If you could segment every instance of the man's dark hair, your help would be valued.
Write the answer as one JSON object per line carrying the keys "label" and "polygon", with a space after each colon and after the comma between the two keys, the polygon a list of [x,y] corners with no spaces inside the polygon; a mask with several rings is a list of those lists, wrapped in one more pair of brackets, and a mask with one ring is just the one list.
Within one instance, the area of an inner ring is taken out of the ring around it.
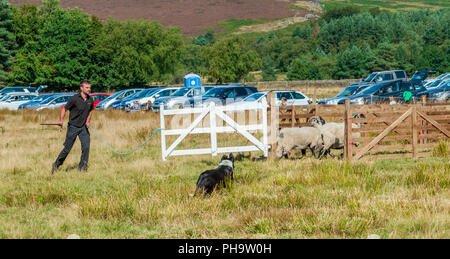
{"label": "man's dark hair", "polygon": [[90,81],[86,80],[82,80],[80,83],[80,87],[81,87],[86,84],[87,84],[91,85]]}

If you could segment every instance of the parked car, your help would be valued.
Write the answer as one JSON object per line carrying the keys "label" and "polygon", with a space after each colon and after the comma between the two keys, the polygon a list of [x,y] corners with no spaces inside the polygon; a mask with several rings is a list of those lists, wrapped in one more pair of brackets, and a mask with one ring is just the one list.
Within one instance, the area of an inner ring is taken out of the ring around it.
{"label": "parked car", "polygon": [[434,88],[438,88],[445,79],[436,79],[429,83],[426,83],[424,84],[425,88],[429,89],[429,90]]}
{"label": "parked car", "polygon": [[6,95],[5,94],[5,98],[3,98],[0,102],[0,109],[17,110],[18,110],[19,105],[28,102],[34,98],[35,98],[35,94],[29,93],[14,93]]}
{"label": "parked car", "polygon": [[449,79],[450,77],[450,72],[446,72],[448,73],[445,73],[441,75],[436,78],[427,80],[425,81],[424,86],[427,88],[429,88],[431,84],[432,84],[436,81],[439,80],[443,81],[441,80]]}
{"label": "parked car", "polygon": [[55,94],[45,94],[37,96],[30,101],[19,105],[18,109],[28,109],[26,108],[32,105],[37,104],[52,96],[57,95]]}
{"label": "parked car", "polygon": [[391,71],[384,71],[374,72],[361,82],[354,83],[347,87],[334,97],[330,98],[322,99],[318,101],[318,104],[323,104],[334,105],[344,103],[346,99],[349,99],[349,97],[354,95],[368,87],[381,82],[392,81],[397,80],[408,81],[407,75],[405,71],[401,70],[395,70]]}
{"label": "parked car", "polygon": [[115,109],[119,109],[122,102],[123,101],[128,100],[132,98],[139,93],[144,90],[146,90],[143,88],[139,88],[137,89],[133,89],[135,90],[134,93],[130,94],[129,94],[123,98],[119,99],[118,99],[112,103],[111,102],[110,108]]}
{"label": "parked car", "polygon": [[160,97],[153,101],[151,108],[154,111],[159,111],[161,104],[164,104],[164,108],[167,109],[182,108],[186,102],[189,98],[194,97],[199,97],[214,87],[215,86],[203,86],[199,87],[185,87],[178,90],[170,96]]}
{"label": "parked car", "polygon": [[38,111],[45,109],[54,109],[59,108],[63,106],[67,103],[71,96],[72,96],[76,93],[65,93],[63,94],[58,94],[50,97],[39,103],[35,105],[30,106],[31,109],[34,109]]}
{"label": "parked car", "polygon": [[0,90],[0,97],[6,94],[11,93],[31,93],[35,95],[38,95],[41,90],[47,88],[47,85],[42,85],[37,88],[28,86],[9,87],[4,88]]}
{"label": "parked car", "polygon": [[35,95],[39,95],[38,94],[35,87],[28,87],[22,86],[24,87],[7,87],[0,90],[0,97],[5,95],[9,93],[34,93]]}
{"label": "parked car", "polygon": [[351,84],[351,86],[360,86],[364,85],[367,86],[386,81],[390,81],[399,80],[408,81],[407,75],[405,71],[401,70],[393,70],[391,71],[382,71],[374,72],[361,82],[359,82]]}
{"label": "parked car", "polygon": [[212,101],[217,105],[225,105],[240,101],[249,95],[258,91],[255,87],[236,85],[218,86],[211,89],[200,97],[193,97],[188,99],[189,105],[192,107],[203,107],[208,106]]}
{"label": "parked car", "polygon": [[237,105],[244,105],[261,102],[265,98],[267,98],[268,93],[272,92],[276,92],[276,104],[277,106],[281,105],[283,96],[286,100],[286,105],[290,106],[292,105],[299,106],[303,105],[307,105],[311,103],[311,99],[299,91],[277,90],[269,91],[257,92],[250,95],[245,98],[241,101],[230,104],[234,106]]}
{"label": "parked car", "polygon": [[426,80],[430,74],[432,74],[436,73],[436,71],[424,70],[419,70],[421,71],[416,71],[414,75],[412,76],[410,81],[414,83],[415,84],[419,84],[423,86],[424,86]]}
{"label": "parked car", "polygon": [[133,100],[127,101],[125,105],[125,109],[129,111],[132,110],[139,110],[147,107],[148,102],[150,102],[150,106],[157,98],[170,96],[178,90],[181,88],[169,87],[165,87],[167,88],[159,88],[146,94],[145,96],[139,97]]}
{"label": "parked car", "polygon": [[116,104],[113,105],[113,109],[125,109],[126,103],[129,101],[134,100],[145,97],[147,95],[149,95],[162,88],[150,88],[148,89],[144,89],[141,91],[137,92],[134,94],[126,98],[122,99],[120,103],[118,105]]}
{"label": "parked car", "polygon": [[130,96],[134,94],[139,91],[144,90],[141,88],[136,88],[132,89],[128,89],[119,91],[97,104],[96,108],[97,110],[101,109],[105,110],[111,108],[112,103],[113,104],[117,104],[117,101],[121,101],[121,100]]}
{"label": "parked car", "polygon": [[431,89],[427,89],[426,91],[420,92],[419,91],[418,96],[426,95],[427,99],[431,99],[435,101],[445,101],[450,99],[450,79],[446,79],[438,87]]}
{"label": "parked car", "polygon": [[391,97],[401,102],[404,91],[408,91],[412,93],[413,99],[417,98],[419,92],[425,91],[426,89],[423,85],[423,81],[427,78],[429,74],[434,73],[434,71],[421,70],[416,72],[409,81],[399,80],[391,81],[387,81],[376,84],[363,89],[352,95],[347,98],[341,99],[337,104],[343,104],[346,99],[350,99],[352,104],[365,104],[363,103],[371,104],[381,102],[388,102],[389,98]]}
{"label": "parked car", "polygon": [[93,93],[95,94],[90,94],[90,97],[92,97],[94,102],[94,108],[96,108],[97,104],[109,97],[111,95],[104,93]]}
{"label": "parked car", "polygon": [[[384,82],[368,87],[357,94],[349,97],[350,103],[355,104],[374,104],[378,103],[389,102],[391,96],[395,100],[401,102],[404,92],[407,91],[411,92],[413,100],[419,96],[418,93],[426,90],[426,88],[419,84],[415,84],[410,82],[406,82],[401,80],[393,81]],[[345,100],[339,102],[344,104]]]}
{"label": "parked car", "polygon": [[341,103],[347,99],[351,96],[358,93],[360,91],[370,86],[369,84],[365,85],[356,85],[348,86],[337,95],[335,97],[323,99],[320,100],[316,103],[321,104],[336,105],[339,103]]}

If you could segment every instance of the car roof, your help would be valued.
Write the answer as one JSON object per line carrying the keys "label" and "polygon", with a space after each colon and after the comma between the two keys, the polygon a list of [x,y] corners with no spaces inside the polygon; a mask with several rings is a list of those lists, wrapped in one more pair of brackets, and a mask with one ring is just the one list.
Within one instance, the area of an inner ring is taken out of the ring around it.
{"label": "car roof", "polygon": [[243,88],[252,88],[256,89],[256,87],[250,86],[217,86],[219,87],[215,87],[209,90],[216,89],[228,89]]}
{"label": "car roof", "polygon": [[372,73],[379,73],[394,72],[406,72],[403,70],[388,70],[384,71],[376,71]]}
{"label": "car roof", "polygon": [[15,92],[13,93],[9,93],[4,96],[14,96],[21,95],[25,95],[38,96],[34,93],[29,93],[25,92],[19,93]]}
{"label": "car roof", "polygon": [[75,93],[58,93],[57,95],[56,93],[54,97],[67,96],[71,96],[77,94]]}
{"label": "car roof", "polygon": [[[180,89],[185,87],[165,87],[163,88],[157,88],[161,90],[172,89]],[[194,88],[193,86],[192,88]]]}
{"label": "car roof", "polygon": [[110,95],[106,93],[92,93],[94,94],[90,94],[90,96],[101,95]]}
{"label": "car roof", "polygon": [[392,80],[390,81],[385,81],[371,85],[368,86],[367,89],[371,88],[372,89],[378,89],[388,84],[390,84],[394,82],[401,81],[403,80]]}
{"label": "car roof", "polygon": [[25,86],[15,86],[11,87],[6,87],[2,89],[13,88],[21,88],[19,89],[28,88],[35,88],[37,87]]}

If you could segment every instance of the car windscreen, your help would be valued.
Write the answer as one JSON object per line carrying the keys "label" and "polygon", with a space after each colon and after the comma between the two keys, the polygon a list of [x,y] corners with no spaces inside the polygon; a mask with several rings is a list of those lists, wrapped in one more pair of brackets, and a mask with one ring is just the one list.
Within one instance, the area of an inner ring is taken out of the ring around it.
{"label": "car windscreen", "polygon": [[443,82],[441,82],[441,84],[436,88],[434,89],[439,89],[444,90],[449,88],[450,86],[450,80],[447,81],[447,80]]}
{"label": "car windscreen", "polygon": [[447,90],[450,90],[450,81],[447,81],[447,82],[443,84],[440,88]]}
{"label": "car windscreen", "polygon": [[243,100],[243,101],[248,102],[256,101],[260,99],[264,94],[265,96],[265,93],[254,93],[256,94],[252,94],[244,99]]}
{"label": "car windscreen", "polygon": [[366,82],[371,82],[374,77],[379,73],[376,72],[371,74],[363,81]]}
{"label": "car windscreen", "polygon": [[51,96],[52,95],[41,95],[39,96],[38,96],[32,99],[33,102],[40,102]]}
{"label": "car windscreen", "polygon": [[148,93],[153,89],[147,89],[145,90],[141,90],[137,92],[136,93],[129,96],[126,98],[141,98],[145,97],[147,93]]}
{"label": "car windscreen", "polygon": [[47,104],[59,97],[60,96],[53,96],[49,97],[44,100],[39,103],[41,104]]}
{"label": "car windscreen", "polygon": [[3,101],[7,99],[8,97],[9,99],[9,95],[5,95],[1,97],[0,96],[0,101]]}
{"label": "car windscreen", "polygon": [[214,88],[212,89],[203,95],[205,97],[219,97],[227,90],[229,89],[227,88]]}
{"label": "car windscreen", "polygon": [[117,99],[118,100],[120,100],[126,98],[132,97],[137,94],[141,91],[143,90],[135,90],[137,91],[133,93],[132,91],[125,91],[118,96]]}
{"label": "car windscreen", "polygon": [[435,81],[431,84],[428,86],[426,87],[430,88],[433,88],[439,86],[440,83],[441,85],[442,80],[437,80]]}
{"label": "car windscreen", "polygon": [[5,88],[0,92],[5,93],[20,92],[24,92],[24,91],[23,89],[13,88]]}
{"label": "car windscreen", "polygon": [[357,90],[359,88],[355,87],[347,87],[338,94],[337,97],[345,97],[353,95]]}
{"label": "car windscreen", "polygon": [[173,96],[184,96],[188,91],[192,89],[193,88],[182,88],[176,91],[176,92],[171,95]]}
{"label": "car windscreen", "polygon": [[113,99],[117,97],[118,96],[124,92],[122,91],[118,91],[120,92],[117,92],[110,96],[105,99],[104,100],[104,101],[108,101]]}
{"label": "car windscreen", "polygon": [[380,85],[373,85],[375,86],[371,86],[366,88],[359,92],[357,93],[362,95],[366,94],[370,94],[376,91],[380,88]]}
{"label": "car windscreen", "polygon": [[412,77],[411,80],[417,81],[421,81],[425,80],[428,76],[428,72],[426,71],[420,71],[416,72]]}
{"label": "car windscreen", "polygon": [[450,76],[450,73],[445,73],[441,75],[436,78],[436,79],[440,80],[438,79],[445,79]]}

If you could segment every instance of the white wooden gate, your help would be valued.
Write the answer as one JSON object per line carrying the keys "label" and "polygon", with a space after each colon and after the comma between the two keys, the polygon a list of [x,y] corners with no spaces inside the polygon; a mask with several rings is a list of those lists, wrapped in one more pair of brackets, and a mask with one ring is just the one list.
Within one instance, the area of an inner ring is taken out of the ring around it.
{"label": "white wooden gate", "polygon": [[[217,106],[213,103],[206,107],[200,108],[193,108],[170,110],[165,110],[163,105],[160,106],[161,134],[161,139],[162,157],[164,161],[170,156],[208,154],[215,156],[219,153],[259,151],[263,151],[266,158],[268,155],[268,138],[267,115],[267,102],[265,99],[260,103],[248,105],[228,106]],[[188,134],[210,134],[211,144],[211,148],[176,150],[175,149]],[[217,133],[233,133],[238,132],[254,145],[251,146],[217,147]],[[257,112],[262,112],[262,123],[250,125],[240,125],[224,113],[229,112],[245,111],[247,110],[253,110]],[[200,114],[186,129],[166,129],[165,116],[170,115],[187,115],[191,116],[191,114]],[[210,117],[210,127],[196,128],[209,113]],[[166,150],[166,136],[179,135],[179,136]],[[247,131],[262,131],[263,135],[262,142]],[[216,115],[226,122],[227,126],[216,126]]]}

